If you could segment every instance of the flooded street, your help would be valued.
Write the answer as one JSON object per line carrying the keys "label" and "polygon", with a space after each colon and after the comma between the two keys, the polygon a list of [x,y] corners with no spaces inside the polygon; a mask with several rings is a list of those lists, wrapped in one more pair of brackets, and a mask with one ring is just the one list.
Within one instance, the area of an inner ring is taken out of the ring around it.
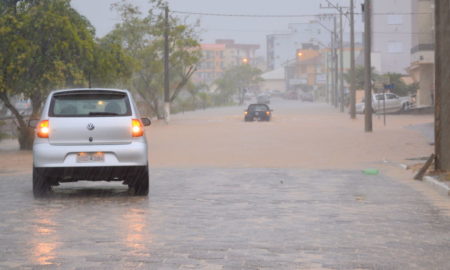
{"label": "flooded street", "polygon": [[368,166],[385,161],[401,163],[408,158],[429,155],[433,149],[419,132],[411,131],[408,127],[432,122],[432,115],[387,115],[387,126],[384,126],[382,116],[374,116],[374,133],[370,134],[364,133],[363,115],[359,115],[357,120],[351,120],[347,113],[337,113],[336,109],[327,104],[303,102],[292,100],[273,99],[270,108],[274,110],[271,122],[243,122],[245,106],[228,107],[187,113],[174,116],[170,125],[165,125],[163,121],[155,123],[148,134],[150,149],[149,159],[153,167],[252,167],[324,169],[336,168],[343,169],[363,169]]}
{"label": "flooded street", "polygon": [[[374,134],[364,134],[357,122],[351,122],[346,115],[336,113],[326,105],[280,101],[273,103],[274,113],[273,122],[243,123],[243,109],[239,107],[217,109],[176,115],[171,125],[157,123],[148,129],[151,166],[149,198],[129,197],[127,187],[118,183],[84,182],[60,185],[47,199],[33,199],[26,154],[5,150],[2,155],[25,157],[21,168],[2,170],[0,185],[0,269],[449,269],[450,219],[446,208],[449,203],[447,198],[440,199],[440,207],[416,186],[409,184],[404,172],[397,178],[395,163],[404,161],[413,151],[427,153],[429,146],[421,135],[410,129],[401,127],[427,122],[426,116],[391,115],[386,128],[380,126]],[[353,141],[366,141],[369,145],[338,152]],[[377,139],[387,135],[408,136],[401,144],[393,137],[384,140],[385,148]],[[360,171],[368,166],[378,168],[381,175],[364,175]],[[350,127],[350,131],[336,128],[340,125]],[[327,132],[330,122],[335,133]],[[393,162],[384,164],[382,157]],[[347,138],[351,132],[355,133],[353,138]]]}

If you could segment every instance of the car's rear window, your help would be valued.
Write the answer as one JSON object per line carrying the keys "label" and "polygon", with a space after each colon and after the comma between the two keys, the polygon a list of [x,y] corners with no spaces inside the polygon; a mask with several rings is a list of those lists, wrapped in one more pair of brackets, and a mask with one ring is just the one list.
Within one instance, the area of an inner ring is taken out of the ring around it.
{"label": "car's rear window", "polygon": [[266,111],[270,109],[265,105],[261,104],[256,104],[258,105],[251,105],[249,108],[249,110],[256,111]]}
{"label": "car's rear window", "polygon": [[131,116],[131,110],[129,100],[126,94],[121,92],[105,91],[94,91],[90,92],[82,91],[77,92],[68,92],[58,93],[53,96],[50,106],[49,116],[54,117],[88,117],[109,116],[107,117],[116,116]]}

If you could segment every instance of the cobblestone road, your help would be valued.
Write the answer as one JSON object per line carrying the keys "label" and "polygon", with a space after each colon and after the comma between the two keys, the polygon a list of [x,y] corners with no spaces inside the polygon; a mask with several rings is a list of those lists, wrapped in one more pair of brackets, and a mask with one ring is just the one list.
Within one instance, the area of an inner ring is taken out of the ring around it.
{"label": "cobblestone road", "polygon": [[30,174],[0,175],[0,269],[450,269],[450,219],[423,199],[417,192],[407,186],[383,176],[367,176],[355,171],[320,171],[285,169],[153,169],[151,175],[151,190],[149,198],[128,197],[126,188],[118,184],[94,183],[85,182],[58,187],[48,199],[34,200],[31,191],[31,178]]}

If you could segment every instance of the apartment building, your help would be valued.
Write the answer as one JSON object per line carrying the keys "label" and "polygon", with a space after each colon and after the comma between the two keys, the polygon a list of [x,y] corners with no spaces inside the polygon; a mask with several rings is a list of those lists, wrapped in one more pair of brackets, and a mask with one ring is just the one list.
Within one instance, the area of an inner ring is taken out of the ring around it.
{"label": "apartment building", "polygon": [[302,44],[314,42],[325,44],[329,44],[330,38],[330,33],[328,32],[317,22],[312,21],[308,23],[294,23],[288,25],[288,32],[285,33],[273,34],[266,36],[267,48],[267,70],[273,70],[282,67],[294,59],[297,49],[301,48]]}
{"label": "apartment building", "polygon": [[255,64],[256,58],[256,51],[261,47],[256,44],[237,44],[234,40],[226,39],[218,39],[215,44],[221,44],[225,46],[224,63],[226,69],[235,66],[239,65],[243,63],[250,64]]}
{"label": "apartment building", "polygon": [[209,84],[221,77],[224,71],[225,67],[225,63],[224,58],[226,47],[224,44],[201,44],[202,58],[200,62],[197,67],[197,71],[193,75],[192,80],[197,83],[204,83]]}
{"label": "apartment building", "polygon": [[411,14],[414,1],[408,0],[378,0],[372,2],[373,21],[372,26],[373,35],[372,42],[372,64],[375,68],[377,72],[382,74],[387,72],[406,74],[406,71],[411,62],[411,55],[410,51],[412,47],[412,41],[411,36],[412,32],[412,27]]}
{"label": "apartment building", "polygon": [[237,44],[234,40],[226,39],[219,39],[213,44],[201,44],[202,58],[192,78],[193,81],[197,83],[203,83],[210,84],[223,75],[224,71],[235,66],[243,64],[249,64],[253,65],[256,64],[256,52],[260,46],[256,44]]}
{"label": "apartment building", "polygon": [[419,88],[416,100],[418,106],[430,106],[434,104],[435,59],[434,22],[434,0],[413,0],[413,10],[411,18],[413,35],[411,37],[412,45],[411,52],[411,62],[408,71],[414,81],[419,83]]}

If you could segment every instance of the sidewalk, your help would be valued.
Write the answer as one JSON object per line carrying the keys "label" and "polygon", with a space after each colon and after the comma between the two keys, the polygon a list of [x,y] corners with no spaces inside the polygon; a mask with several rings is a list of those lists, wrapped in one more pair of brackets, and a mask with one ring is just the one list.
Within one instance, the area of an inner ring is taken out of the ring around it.
{"label": "sidewalk", "polygon": [[[423,181],[435,189],[440,193],[445,195],[450,196],[450,174],[442,174],[440,175],[426,175],[423,179]],[[434,132],[434,121],[429,123],[421,124],[409,127],[423,135],[427,141],[430,145],[434,145],[434,139],[435,141]],[[428,157],[424,157],[416,161],[416,163],[423,165]],[[432,168],[428,169],[432,171]],[[434,148],[433,151],[434,153]]]}

